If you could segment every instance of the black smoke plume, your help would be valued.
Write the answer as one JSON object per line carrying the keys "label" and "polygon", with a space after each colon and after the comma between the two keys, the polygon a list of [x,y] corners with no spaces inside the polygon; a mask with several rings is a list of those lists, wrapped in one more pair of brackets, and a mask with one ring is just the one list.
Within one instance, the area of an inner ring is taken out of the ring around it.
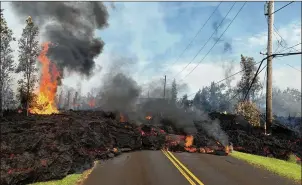
{"label": "black smoke plume", "polygon": [[72,71],[78,72],[87,76],[90,76],[95,64],[94,60],[102,51],[105,43],[100,39],[94,38],[94,33],[96,29],[102,29],[108,26],[107,19],[108,21],[108,13],[105,5],[101,2],[12,2],[12,6],[15,13],[19,15],[21,21],[23,21],[30,15],[39,28],[43,27],[43,36],[52,43],[49,49],[48,54],[52,60],[56,62],[61,69],[66,68]]}

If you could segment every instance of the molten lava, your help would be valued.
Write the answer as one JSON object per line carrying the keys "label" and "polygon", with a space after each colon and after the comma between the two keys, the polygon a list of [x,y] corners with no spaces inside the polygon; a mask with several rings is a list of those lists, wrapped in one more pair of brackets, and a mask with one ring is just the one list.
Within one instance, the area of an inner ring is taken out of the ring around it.
{"label": "molten lava", "polygon": [[43,49],[38,57],[38,59],[42,65],[42,70],[40,79],[39,90],[36,101],[36,105],[30,108],[30,112],[34,114],[50,114],[57,113],[59,112],[56,106],[55,100],[57,89],[58,81],[57,81],[60,76],[60,74],[55,64],[50,61],[46,55],[48,51],[50,42],[49,44],[48,42],[43,44]]}

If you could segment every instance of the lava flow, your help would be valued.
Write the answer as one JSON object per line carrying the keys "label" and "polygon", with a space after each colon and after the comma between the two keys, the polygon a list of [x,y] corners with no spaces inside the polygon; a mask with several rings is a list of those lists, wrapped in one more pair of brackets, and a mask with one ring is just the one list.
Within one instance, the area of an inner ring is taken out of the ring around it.
{"label": "lava flow", "polygon": [[55,100],[57,89],[57,80],[60,76],[60,74],[55,64],[50,61],[46,55],[48,51],[49,47],[49,42],[43,44],[43,49],[38,57],[38,59],[42,65],[42,70],[40,80],[39,89],[39,93],[38,93],[35,106],[30,108],[30,112],[34,114],[47,114],[59,113],[58,109],[57,109]]}

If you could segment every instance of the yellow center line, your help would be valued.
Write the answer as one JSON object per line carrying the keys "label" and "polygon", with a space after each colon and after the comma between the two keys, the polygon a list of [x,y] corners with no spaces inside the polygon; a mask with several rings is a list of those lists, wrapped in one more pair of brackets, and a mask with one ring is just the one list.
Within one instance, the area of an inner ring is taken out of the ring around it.
{"label": "yellow center line", "polygon": [[170,151],[167,151],[168,155],[169,153],[171,157],[185,170],[199,185],[205,185],[191,172],[190,171],[190,170],[183,165]]}
{"label": "yellow center line", "polygon": [[191,179],[190,178],[176,163],[175,162],[163,149],[162,151],[164,154],[172,163],[179,171],[189,182],[191,185],[196,185],[194,181]]}

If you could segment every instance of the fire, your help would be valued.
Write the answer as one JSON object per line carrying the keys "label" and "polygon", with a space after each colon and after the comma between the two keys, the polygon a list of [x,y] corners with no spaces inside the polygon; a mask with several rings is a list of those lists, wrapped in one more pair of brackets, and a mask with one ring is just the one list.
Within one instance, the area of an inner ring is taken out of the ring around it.
{"label": "fire", "polygon": [[192,146],[194,138],[192,135],[190,135],[186,137],[185,142],[185,147],[189,147]]}
{"label": "fire", "polygon": [[231,151],[228,145],[225,147],[225,153],[228,154],[231,152]]}
{"label": "fire", "polygon": [[30,112],[34,114],[46,114],[59,113],[59,112],[56,106],[55,100],[57,89],[57,80],[60,76],[60,74],[55,64],[50,61],[46,55],[48,51],[49,47],[49,42],[43,44],[43,49],[38,57],[38,59],[42,65],[42,71],[40,79],[39,92],[37,96],[36,105],[33,107],[31,107]]}
{"label": "fire", "polygon": [[191,135],[187,136],[186,135],[185,141],[185,145],[184,149],[189,152],[195,152],[198,150],[194,147],[192,147],[194,139],[195,138]]}
{"label": "fire", "polygon": [[151,120],[153,118],[151,116],[147,116],[145,117],[147,120]]}
{"label": "fire", "polygon": [[91,108],[95,107],[95,99],[94,98],[90,99],[90,101],[88,103]]}
{"label": "fire", "polygon": [[120,121],[121,123],[126,122],[125,116],[121,113],[120,114]]}

